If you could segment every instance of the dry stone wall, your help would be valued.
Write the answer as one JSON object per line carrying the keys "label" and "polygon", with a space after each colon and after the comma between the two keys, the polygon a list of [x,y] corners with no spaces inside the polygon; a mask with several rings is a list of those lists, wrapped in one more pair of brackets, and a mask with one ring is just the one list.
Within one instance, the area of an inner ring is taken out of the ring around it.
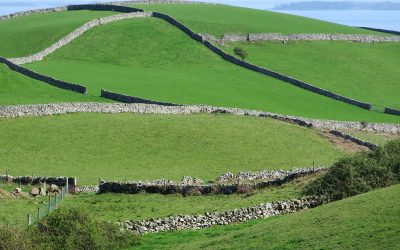
{"label": "dry stone wall", "polygon": [[9,182],[16,183],[24,185],[36,185],[44,183],[50,184],[54,184],[58,186],[66,186],[68,179],[68,185],[70,185],[75,186],[77,183],[76,178],[72,177],[59,177],[37,176],[14,176],[16,177],[9,175],[0,175],[0,182]]}
{"label": "dry stone wall", "polygon": [[252,34],[224,34],[221,39],[219,39],[209,34],[202,34],[207,40],[216,42],[222,44],[229,42],[247,42],[270,41],[347,41],[363,43],[371,43],[394,42],[400,42],[400,36],[396,36],[392,35],[390,36],[376,35],[354,34],[304,34],[306,33],[298,34],[292,34],[270,33],[256,33]]}
{"label": "dry stone wall", "polygon": [[87,88],[86,86],[74,83],[66,82],[67,81],[58,80],[49,76],[44,75],[23,67],[15,64],[12,62],[4,58],[0,57],[0,63],[7,65],[10,69],[14,71],[22,74],[33,79],[44,82],[57,87],[60,88],[73,91],[84,94],[87,94]]}
{"label": "dry stone wall", "polygon": [[[229,195],[242,192],[245,190],[248,192],[252,190],[261,189],[272,186],[279,186],[306,175],[310,175],[328,169],[321,167],[316,168],[310,168],[296,169],[278,177],[270,180],[263,180],[251,183],[240,183],[240,181],[249,180],[249,176],[242,176],[246,178],[233,180],[232,179],[224,178],[222,183],[222,178],[216,179],[221,182],[214,184],[203,184],[202,180],[192,181],[196,179],[189,177],[186,181],[182,181],[177,183],[170,180],[160,179],[162,180],[148,181],[130,181],[132,182],[123,181],[103,182],[99,185],[99,189],[98,193],[121,193],[128,194],[151,193],[156,193],[165,195],[174,194],[182,194],[183,196],[192,195],[198,195],[221,194]],[[252,177],[258,173],[251,173]],[[232,183],[227,183],[232,181]]]}
{"label": "dry stone wall", "polygon": [[328,202],[326,198],[314,196],[312,197],[305,197],[297,199],[267,203],[246,208],[233,209],[222,212],[207,212],[201,215],[185,215],[171,216],[166,218],[135,221],[128,221],[120,223],[121,229],[125,231],[130,231],[141,235],[151,233],[192,229],[195,230],[220,225],[226,225],[234,223],[239,223],[247,221],[296,212],[302,210],[316,207]]}
{"label": "dry stone wall", "polygon": [[340,131],[335,130],[331,130],[330,133],[336,136],[343,138],[347,140],[349,140],[359,145],[364,146],[372,150],[376,148],[378,146],[370,142],[365,141],[355,137],[348,134],[346,134]]}
{"label": "dry stone wall", "polygon": [[55,12],[66,11],[67,9],[67,7],[65,5],[64,7],[48,8],[42,9],[38,9],[23,11],[5,15],[0,16],[0,20],[4,20],[9,19],[16,17],[29,15],[36,14],[44,13]]}
{"label": "dry stone wall", "polygon": [[167,106],[179,106],[179,105],[171,103],[163,102],[159,102],[141,98],[137,97],[130,96],[116,93],[101,89],[101,97],[109,99],[120,102],[127,103],[136,103],[151,104]]}
{"label": "dry stone wall", "polygon": [[400,35],[400,31],[396,31],[384,29],[380,29],[367,27],[359,27],[359,28],[375,31],[385,33],[396,35]]}
{"label": "dry stone wall", "polygon": [[149,17],[153,14],[150,12],[133,12],[129,13],[121,14],[116,15],[103,17],[101,18],[95,19],[86,23],[58,41],[47,48],[35,54],[29,56],[9,59],[8,60],[15,64],[23,64],[30,63],[43,60],[43,58],[54,52],[58,49],[68,44],[87,31],[97,26],[101,25],[120,20],[127,19],[143,17]]}
{"label": "dry stone wall", "polygon": [[396,115],[400,115],[400,110],[392,108],[385,108],[384,112],[388,114]]}
{"label": "dry stone wall", "polygon": [[135,103],[59,103],[47,104],[25,105],[20,105],[0,106],[0,118],[12,118],[28,116],[41,116],[72,113],[137,113],[166,114],[185,115],[201,113],[227,113],[235,115],[247,115],[252,116],[265,117],[283,121],[297,124],[302,126],[313,127],[318,129],[346,131],[347,130],[352,130],[387,133],[392,134],[400,134],[400,124],[374,123],[337,121],[331,120],[323,120],[306,118],[293,116],[261,111],[232,108],[217,107],[201,105],[191,105],[169,106]]}

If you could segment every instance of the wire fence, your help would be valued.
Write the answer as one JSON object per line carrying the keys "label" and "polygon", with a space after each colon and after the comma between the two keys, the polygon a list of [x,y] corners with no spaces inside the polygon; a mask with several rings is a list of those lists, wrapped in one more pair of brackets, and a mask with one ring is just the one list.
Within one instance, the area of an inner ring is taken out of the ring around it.
{"label": "wire fence", "polygon": [[68,194],[68,183],[67,185],[60,188],[60,192],[53,195],[49,194],[48,197],[48,202],[43,204],[39,205],[36,212],[32,214],[28,214],[27,217],[28,222],[28,226],[33,224],[37,222],[46,216],[52,211],[55,210]]}

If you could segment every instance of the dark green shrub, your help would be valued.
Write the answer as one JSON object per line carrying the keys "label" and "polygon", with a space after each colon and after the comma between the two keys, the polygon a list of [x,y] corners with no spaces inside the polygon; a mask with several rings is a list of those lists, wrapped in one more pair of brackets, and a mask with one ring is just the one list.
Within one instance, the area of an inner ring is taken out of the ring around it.
{"label": "dark green shrub", "polygon": [[41,249],[119,249],[128,247],[138,243],[138,237],[131,233],[125,233],[121,232],[119,226],[115,224],[100,222],[95,219],[86,212],[84,211],[73,209],[65,210],[61,209],[52,213],[48,216],[38,222],[37,226],[31,228],[30,233],[33,242],[36,248]]}
{"label": "dark green shrub", "polygon": [[234,49],[234,53],[237,55],[243,60],[248,56],[248,54],[244,49],[239,47],[235,47]]}
{"label": "dark green shrub", "polygon": [[31,245],[30,238],[27,233],[27,232],[18,228],[10,226],[4,225],[0,225],[0,250],[12,250],[27,249],[31,249]]}
{"label": "dark green shrub", "polygon": [[400,139],[389,143],[383,147],[379,147],[372,152],[355,154],[357,155],[344,158],[335,163],[327,174],[317,179],[304,188],[304,195],[323,195],[328,196],[331,200],[336,200],[362,193],[378,188],[385,187],[400,181]]}

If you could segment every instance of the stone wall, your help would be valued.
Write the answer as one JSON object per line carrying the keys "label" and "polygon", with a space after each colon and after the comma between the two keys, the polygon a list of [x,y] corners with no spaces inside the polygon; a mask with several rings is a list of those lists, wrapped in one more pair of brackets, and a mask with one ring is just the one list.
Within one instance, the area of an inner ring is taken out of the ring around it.
{"label": "stone wall", "polygon": [[66,11],[67,9],[67,7],[65,5],[64,7],[48,8],[42,9],[38,9],[23,11],[5,15],[0,16],[0,20],[4,20],[9,19],[16,17],[28,15],[44,13],[55,12]]}
{"label": "stone wall", "polygon": [[6,65],[12,70],[39,81],[45,82],[46,83],[57,87],[60,88],[73,91],[84,94],[87,94],[87,87],[79,84],[67,82],[66,81],[58,80],[49,76],[44,75],[23,67],[15,64],[8,60],[4,58],[0,57],[0,63],[2,63]]}
{"label": "stone wall", "polygon": [[221,39],[219,39],[209,34],[202,34],[204,38],[205,36],[209,41],[213,41],[218,43],[223,44],[227,42],[244,42],[273,41],[347,41],[363,43],[371,43],[394,42],[400,42],[400,36],[393,36],[395,35],[388,36],[376,35],[354,34],[307,34],[303,33],[299,34],[292,34],[270,33],[255,33],[253,34],[224,34]]}
{"label": "stone wall", "polygon": [[352,130],[394,134],[400,134],[400,124],[375,123],[355,122],[313,119],[293,116],[261,111],[235,108],[230,108],[196,105],[165,106],[161,105],[130,103],[55,103],[51,104],[21,105],[0,106],[0,118],[12,118],[28,116],[41,116],[72,113],[139,113],[187,115],[201,113],[227,113],[235,115],[244,115],[270,118],[283,121],[297,124],[301,126],[312,127],[319,129],[330,130],[338,130],[343,131]]}
{"label": "stone wall", "polygon": [[159,102],[141,98],[137,97],[120,94],[101,89],[101,97],[109,99],[120,102],[127,103],[136,103],[151,104],[167,106],[179,106],[179,105],[171,103],[163,102]]}
{"label": "stone wall", "polygon": [[400,31],[395,31],[391,30],[381,29],[366,27],[359,27],[359,28],[375,31],[385,33],[396,35],[400,35]]}
{"label": "stone wall", "polygon": [[0,175],[0,182],[9,182],[16,183],[24,185],[36,185],[44,183],[50,184],[54,184],[58,186],[66,186],[68,179],[68,185],[74,186],[78,184],[77,183],[76,178],[72,177],[59,177],[37,176],[16,176],[14,177],[10,175]]}
{"label": "stone wall", "polygon": [[392,108],[385,108],[384,112],[388,114],[396,115],[400,115],[400,110]]}
{"label": "stone wall", "polygon": [[347,140],[349,140],[359,145],[364,146],[370,149],[371,150],[375,149],[378,146],[374,144],[360,139],[345,133],[335,130],[331,130],[330,133],[336,136],[343,138]]}
{"label": "stone wall", "polygon": [[[149,17],[153,14],[150,12],[132,12],[130,13],[120,14],[116,15],[103,17],[96,19],[90,21],[81,26],[73,31],[50,46],[43,50],[35,54],[29,56],[9,59],[8,60],[16,64],[23,64],[30,63],[43,60],[43,58],[54,52],[58,49],[68,44],[87,31],[97,26],[101,25],[120,20],[127,19],[143,17]],[[85,6],[78,6],[83,8]],[[97,4],[92,6],[98,6]]]}
{"label": "stone wall", "polygon": [[313,208],[328,202],[326,198],[314,196],[312,197],[305,197],[298,199],[283,201],[272,202],[246,208],[233,209],[223,212],[207,212],[202,215],[187,215],[171,216],[166,218],[135,221],[128,221],[120,223],[121,229],[125,231],[130,231],[141,235],[151,233],[192,229],[195,230],[220,225],[225,225],[235,223],[239,223],[247,221],[296,212],[305,209]]}
{"label": "stone wall", "polygon": [[165,195],[174,194],[182,194],[183,196],[192,195],[198,195],[221,194],[229,195],[242,192],[245,189],[247,193],[252,190],[261,189],[272,186],[279,186],[301,177],[325,170],[327,168],[321,168],[310,168],[298,169],[291,171],[284,175],[279,176],[270,180],[262,180],[257,182],[247,183],[240,183],[243,179],[237,179],[232,181],[235,183],[224,183],[230,179],[224,178],[224,182],[213,184],[204,184],[201,180],[196,182],[187,180],[194,180],[191,178],[187,178],[183,181],[177,183],[170,180],[163,179],[154,181],[130,181],[132,182],[123,181],[103,182],[99,185],[99,189],[98,193],[121,193],[128,194],[151,193],[156,193]]}
{"label": "stone wall", "polygon": [[82,4],[80,5],[68,5],[67,8],[68,11],[85,10],[104,11],[113,11],[126,13],[135,12],[143,12],[144,10],[136,8],[111,4]]}

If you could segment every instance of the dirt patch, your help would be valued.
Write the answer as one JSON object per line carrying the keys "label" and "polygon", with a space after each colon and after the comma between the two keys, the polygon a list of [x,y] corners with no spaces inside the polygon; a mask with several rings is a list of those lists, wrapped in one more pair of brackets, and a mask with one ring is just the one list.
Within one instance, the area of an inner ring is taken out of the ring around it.
{"label": "dirt patch", "polygon": [[369,151],[369,149],[367,147],[359,145],[349,140],[345,139],[341,137],[336,136],[332,134],[327,131],[320,131],[319,133],[322,137],[326,138],[339,149],[349,153],[355,153]]}

